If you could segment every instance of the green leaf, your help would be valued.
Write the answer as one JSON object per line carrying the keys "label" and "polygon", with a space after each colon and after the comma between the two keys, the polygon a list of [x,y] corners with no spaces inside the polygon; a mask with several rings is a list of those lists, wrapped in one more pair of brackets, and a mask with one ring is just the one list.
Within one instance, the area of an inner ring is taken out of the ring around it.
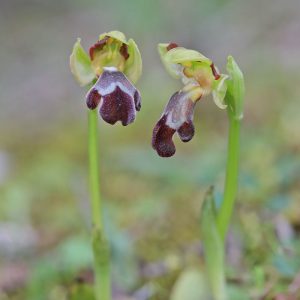
{"label": "green leaf", "polygon": [[129,57],[125,64],[124,74],[133,82],[131,83],[136,83],[137,81],[140,77],[142,73],[142,60],[140,52],[136,44],[133,39],[129,39],[128,44],[128,51]]}
{"label": "green leaf", "polygon": [[74,76],[75,79],[79,82],[80,86],[84,86],[92,82],[95,77],[95,74],[92,68],[90,59],[87,53],[85,52],[80,43],[81,39],[79,37],[74,45],[73,50],[70,57],[70,65],[71,71]]}
{"label": "green leaf", "polygon": [[209,293],[208,293],[206,280],[204,274],[199,270],[195,268],[189,268],[182,272],[176,282],[171,292],[170,300],[205,300],[209,299]]}
{"label": "green leaf", "polygon": [[213,188],[210,188],[208,192],[206,193],[202,207],[200,223],[201,231],[201,235],[204,248],[205,261],[206,271],[208,275],[209,281],[211,287],[211,291],[213,295],[215,300],[225,300],[226,298],[225,274],[224,267],[224,255],[223,244],[219,233],[217,228],[216,219],[216,211],[214,198],[213,193]]}
{"label": "green leaf", "polygon": [[230,78],[227,83],[227,87],[226,102],[229,106],[231,111],[234,115],[235,119],[239,120],[243,118],[243,113],[244,99],[245,89],[243,73],[242,72],[232,56],[228,56],[227,63],[227,70],[229,74]]}
{"label": "green leaf", "polygon": [[81,283],[82,284],[77,284],[72,286],[70,289],[69,296],[69,300],[95,300],[94,294],[94,290],[92,286],[92,285],[85,284]]}

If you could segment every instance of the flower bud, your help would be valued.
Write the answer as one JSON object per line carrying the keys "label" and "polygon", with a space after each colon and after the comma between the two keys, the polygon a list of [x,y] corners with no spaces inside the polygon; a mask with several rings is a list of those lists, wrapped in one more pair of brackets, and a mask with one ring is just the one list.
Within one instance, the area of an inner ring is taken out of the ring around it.
{"label": "flower bud", "polygon": [[226,101],[231,111],[234,115],[235,119],[239,120],[243,118],[243,111],[244,99],[245,89],[243,73],[242,72],[238,65],[232,56],[229,56],[227,60],[227,70],[228,72],[230,77],[227,83],[228,88],[226,96]]}

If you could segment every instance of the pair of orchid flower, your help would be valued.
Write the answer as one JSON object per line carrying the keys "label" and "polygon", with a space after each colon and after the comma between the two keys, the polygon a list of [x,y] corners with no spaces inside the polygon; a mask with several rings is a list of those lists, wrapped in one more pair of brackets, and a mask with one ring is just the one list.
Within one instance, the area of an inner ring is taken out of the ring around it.
{"label": "pair of orchid flower", "polygon": [[[141,109],[141,95],[134,85],[142,74],[142,59],[136,43],[131,39],[127,40],[124,34],[118,31],[112,31],[100,35],[99,39],[89,50],[89,55],[85,52],[80,43],[80,38],[75,44],[70,59],[70,65],[72,73],[81,86],[90,86],[86,96],[86,103],[89,109],[96,109],[99,105],[99,112],[104,121],[110,124],[115,124],[118,120],[125,126],[135,121],[136,112]],[[168,157],[173,156],[176,150],[172,138],[176,131],[183,143],[190,141],[194,135],[193,117],[195,105],[202,97],[212,93],[213,98],[218,107],[224,109],[231,104],[224,101],[228,84],[235,84],[234,80],[227,82],[230,76],[220,73],[212,61],[197,51],[184,48],[174,43],[158,44],[158,50],[162,61],[167,71],[174,77],[181,80],[184,87],[172,95],[153,131],[152,146],[161,157]],[[227,67],[228,72],[231,76],[234,60],[229,56]],[[239,112],[235,112],[239,119]]]}

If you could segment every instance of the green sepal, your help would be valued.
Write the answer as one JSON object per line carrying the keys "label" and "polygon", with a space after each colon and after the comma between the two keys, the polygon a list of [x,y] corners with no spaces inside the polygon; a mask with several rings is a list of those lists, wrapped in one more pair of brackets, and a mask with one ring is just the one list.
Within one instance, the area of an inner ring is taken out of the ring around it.
{"label": "green sepal", "polygon": [[177,47],[170,50],[165,54],[165,58],[167,62],[174,63],[178,64],[178,63],[182,64],[183,63],[198,61],[199,62],[205,62],[210,65],[212,63],[211,60],[206,57],[199,52],[194,50],[183,48],[185,47]]}
{"label": "green sepal", "polygon": [[167,71],[173,78],[177,79],[181,78],[182,74],[181,76],[182,67],[176,64],[168,62],[165,57],[167,52],[167,46],[170,44],[164,43],[160,43],[157,48],[162,62],[164,65]]}
{"label": "green sepal", "polygon": [[243,112],[244,100],[245,90],[244,77],[242,72],[238,65],[232,56],[228,56],[227,63],[227,71],[230,77],[230,78],[227,82],[227,91],[225,100],[234,116],[235,119],[240,120],[243,118]]}
{"label": "green sepal", "polygon": [[214,81],[212,89],[212,93],[213,99],[215,103],[218,107],[222,109],[226,109],[227,108],[227,104],[225,102],[225,97],[227,90],[227,83],[228,75],[222,74],[221,75],[219,79]]}
{"label": "green sepal", "polygon": [[124,72],[126,76],[130,79],[132,83],[136,83],[140,77],[142,73],[142,60],[140,52],[136,44],[133,39],[129,39],[128,44],[128,51],[129,57],[125,63],[125,67]]}
{"label": "green sepal", "polygon": [[84,86],[92,82],[95,78],[95,74],[91,65],[91,61],[88,55],[82,47],[80,43],[81,39],[79,37],[74,45],[72,52],[70,56],[70,67],[71,71],[75,78],[81,86]]}
{"label": "green sepal", "polygon": [[167,48],[169,44],[165,43],[160,43],[162,44],[158,44],[158,51],[160,55],[162,61],[168,73],[173,77],[177,79],[182,79],[184,84],[191,81],[191,79],[188,79],[183,73],[184,68],[191,68],[191,70],[196,69],[209,69],[209,77],[211,73],[210,64],[211,66],[212,61],[200,53],[200,52],[182,47],[177,47],[173,48],[168,51]]}
{"label": "green sepal", "polygon": [[113,38],[127,45],[128,45],[128,41],[127,43],[125,35],[122,32],[118,31],[109,31],[111,32],[101,34],[99,37],[99,40],[101,40],[106,36],[112,37]]}
{"label": "green sepal", "polygon": [[214,197],[213,192],[213,188],[210,188],[206,194],[203,203],[201,213],[200,223],[201,235],[202,240],[204,249],[205,263],[206,270],[211,288],[211,292],[213,295],[215,300],[226,300],[226,294],[224,262],[224,253],[222,240],[218,231],[216,220],[216,210]]}

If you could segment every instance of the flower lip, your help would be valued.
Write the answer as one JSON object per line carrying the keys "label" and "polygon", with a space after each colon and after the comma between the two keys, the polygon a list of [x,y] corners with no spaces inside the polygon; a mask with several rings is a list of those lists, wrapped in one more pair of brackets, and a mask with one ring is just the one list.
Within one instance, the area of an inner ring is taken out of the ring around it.
{"label": "flower lip", "polygon": [[185,121],[178,129],[177,132],[182,142],[187,142],[191,140],[193,138],[195,131],[193,123],[190,119],[189,121]]}
{"label": "flower lip", "polygon": [[132,100],[132,96],[126,93],[118,86],[116,86],[115,90],[109,94],[102,97],[103,101],[100,107],[100,114],[104,121],[108,123],[114,125],[117,121],[121,121],[122,125],[125,126],[133,122],[135,118],[136,113],[134,108],[134,104]]}
{"label": "flower lip", "polygon": [[152,142],[152,146],[157,152],[161,157],[169,157],[174,155],[176,150],[172,137],[176,131],[183,142],[188,142],[193,138],[194,134],[193,115],[196,102],[191,99],[193,91],[191,92],[179,91],[172,95],[168,103],[162,116],[156,125],[153,131]]}
{"label": "flower lip", "polygon": [[97,90],[95,89],[93,89],[87,94],[86,99],[86,103],[88,108],[92,110],[96,108],[99,104],[101,100],[101,96]]}
{"label": "flower lip", "polygon": [[172,138],[176,130],[169,127],[166,123],[167,115],[163,115],[162,117],[157,123],[153,130],[152,142],[152,146],[154,150],[156,150],[159,156],[164,157],[170,157],[174,155],[176,151],[176,149],[173,141]]}
{"label": "flower lip", "polygon": [[136,111],[139,111],[141,107],[141,99],[140,94],[123,73],[119,71],[114,67],[105,67],[103,72],[93,87],[89,91],[86,96],[86,102],[89,109],[95,109],[100,104],[99,112],[104,121],[110,124],[115,124],[117,121],[121,121],[122,125],[125,126],[133,122],[136,115]]}

